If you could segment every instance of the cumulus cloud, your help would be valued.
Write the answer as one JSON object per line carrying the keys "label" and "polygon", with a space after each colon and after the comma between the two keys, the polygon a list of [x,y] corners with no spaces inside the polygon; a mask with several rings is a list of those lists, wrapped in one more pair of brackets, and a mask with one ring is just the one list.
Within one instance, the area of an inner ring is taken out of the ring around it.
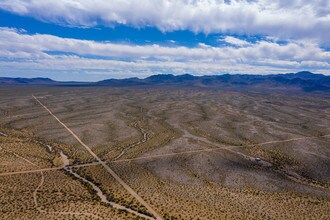
{"label": "cumulus cloud", "polygon": [[58,74],[63,73],[70,74],[74,73],[81,74],[101,74],[106,76],[103,78],[110,78],[105,75],[114,76],[118,78],[133,77],[144,77],[156,74],[172,73],[173,74],[182,74],[189,73],[195,75],[210,75],[224,73],[257,74],[276,74],[302,70],[311,70],[316,73],[329,73],[327,70],[330,66],[329,64],[322,64],[327,65],[322,68],[316,68],[312,63],[302,63],[290,61],[273,65],[268,64],[273,62],[265,60],[257,65],[244,64],[244,63],[232,65],[234,62],[229,61],[218,63],[184,62],[175,62],[167,61],[163,62],[138,60],[134,62],[129,62],[113,60],[101,60],[77,57],[78,56],[57,56],[50,58],[46,58],[38,60],[11,61],[13,62],[0,61],[0,71],[5,72],[8,74],[12,73],[17,75],[18,74],[22,76],[28,72],[29,74],[36,73],[55,72]]}
{"label": "cumulus cloud", "polygon": [[310,42],[290,42],[284,45],[278,44],[275,42],[265,41],[261,41],[251,44],[235,38],[235,43],[242,45],[248,44],[250,46],[237,48],[231,47],[213,47],[202,43],[198,44],[198,47],[192,48],[180,46],[172,47],[161,46],[157,44],[147,45],[135,45],[105,42],[100,42],[67,38],[63,38],[51,35],[39,34],[31,35],[25,34],[15,29],[0,28],[0,47],[2,52],[6,51],[11,53],[20,52],[31,54],[31,58],[35,57],[48,56],[47,52],[50,51],[70,53],[76,54],[82,56],[90,55],[94,56],[118,58],[146,59],[151,58],[162,60],[195,60],[206,61],[210,60],[216,62],[226,59],[255,60],[263,58],[284,60],[291,60],[302,61],[307,60],[330,61],[330,52],[325,51],[318,47],[317,44]]}
{"label": "cumulus cloud", "polygon": [[246,46],[248,46],[252,44],[244,40],[241,40],[241,39],[230,36],[227,36],[222,39],[219,39],[219,41],[223,41],[229,44],[241,47]]}
{"label": "cumulus cloud", "polygon": [[172,73],[176,74],[189,73],[200,75],[228,72],[233,73],[279,73],[304,69],[330,74],[329,68],[330,52],[321,49],[316,43],[310,42],[293,41],[283,45],[270,41],[259,41],[253,44],[228,37],[223,38],[241,47],[224,46],[217,47],[201,44],[194,48],[178,46],[174,47],[169,47],[157,45],[134,45],[63,38],[51,35],[34,34],[30,35],[21,30],[5,28],[0,28],[0,71],[5,72],[10,72],[14,70],[18,72],[30,71],[29,72],[44,70],[49,71],[75,71],[87,73],[98,73],[102,74],[109,73],[115,74],[124,73],[128,76],[132,73],[143,76],[158,73]]}
{"label": "cumulus cloud", "polygon": [[214,33],[261,34],[285,38],[300,39],[313,39],[318,41],[325,45],[330,45],[330,1],[326,0],[316,0],[312,1],[308,0],[252,0],[232,0],[228,1],[222,0],[141,0],[128,0],[124,1],[120,0],[113,0],[109,1],[101,0],[2,0],[0,3],[0,8],[21,15],[30,16],[43,21],[72,26],[82,26],[89,27],[99,25],[104,25],[109,26],[117,24],[122,24],[137,27],[143,27],[150,26],[155,27],[163,31],[190,30],[195,32]]}

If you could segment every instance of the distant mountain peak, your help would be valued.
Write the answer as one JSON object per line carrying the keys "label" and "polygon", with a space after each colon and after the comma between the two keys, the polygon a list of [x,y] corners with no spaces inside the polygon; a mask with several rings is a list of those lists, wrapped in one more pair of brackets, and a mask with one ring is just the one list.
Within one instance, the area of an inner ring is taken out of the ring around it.
{"label": "distant mountain peak", "polygon": [[321,78],[325,77],[325,75],[319,74],[315,74],[311,72],[307,71],[299,71],[301,72],[293,73],[283,74],[277,75],[283,77],[287,79],[292,79],[297,78],[305,80],[317,80]]}
{"label": "distant mountain peak", "polygon": [[156,75],[152,75],[146,78],[147,79],[168,79],[176,77],[172,74],[158,74]]}
{"label": "distant mountain peak", "polygon": [[57,83],[57,82],[49,78],[44,78],[40,77],[36,78],[16,78],[4,77],[0,77],[0,84],[53,84]]}
{"label": "distant mountain peak", "polygon": [[167,74],[163,74],[153,75],[146,78],[142,79],[136,77],[123,79],[109,79],[93,83],[63,82],[54,81],[48,78],[34,78],[30,79],[26,78],[16,78],[0,77],[0,84],[3,85],[47,85],[90,86],[113,86],[117,87],[140,86],[188,86],[220,88],[226,88],[243,89],[247,90],[260,89],[266,90],[271,89],[300,89],[306,91],[330,91],[330,76],[326,76],[321,74],[315,74],[308,71],[300,71],[302,72],[284,74],[264,75],[253,75],[235,74],[196,76],[188,74],[179,75]]}
{"label": "distant mountain peak", "polygon": [[304,76],[314,75],[314,73],[307,71],[301,71],[294,74],[299,75],[306,75]]}

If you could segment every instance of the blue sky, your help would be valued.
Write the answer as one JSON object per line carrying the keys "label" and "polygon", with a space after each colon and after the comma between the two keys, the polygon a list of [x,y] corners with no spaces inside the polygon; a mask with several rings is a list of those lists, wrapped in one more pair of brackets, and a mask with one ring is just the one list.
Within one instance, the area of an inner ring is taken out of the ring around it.
{"label": "blue sky", "polygon": [[326,0],[307,1],[307,0],[278,1],[270,0],[175,0],[108,1],[94,0],[1,0],[0,5],[0,76],[19,77],[48,77],[59,80],[95,81],[110,78],[143,77],[155,74],[176,74],[210,75],[227,73],[238,74],[267,74],[293,72],[304,70],[330,75],[330,1]]}

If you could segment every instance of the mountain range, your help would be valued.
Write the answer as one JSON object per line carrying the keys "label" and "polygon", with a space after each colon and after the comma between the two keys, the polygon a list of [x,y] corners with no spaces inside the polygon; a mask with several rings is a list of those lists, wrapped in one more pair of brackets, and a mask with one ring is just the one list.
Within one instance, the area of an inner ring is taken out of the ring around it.
{"label": "mountain range", "polygon": [[221,75],[199,76],[194,76],[189,74],[179,75],[165,74],[155,75],[142,79],[138,78],[112,79],[104,80],[97,82],[63,82],[57,81],[47,78],[18,78],[0,77],[0,85],[47,85],[70,86],[110,86],[117,87],[140,86],[184,86],[205,87],[218,88],[222,87],[224,88],[257,89],[300,89],[308,92],[315,91],[326,91],[330,92],[330,76],[326,76],[321,74],[316,74],[306,71],[302,71],[304,72],[281,74],[265,75],[251,75],[241,74],[233,75],[227,74]]}

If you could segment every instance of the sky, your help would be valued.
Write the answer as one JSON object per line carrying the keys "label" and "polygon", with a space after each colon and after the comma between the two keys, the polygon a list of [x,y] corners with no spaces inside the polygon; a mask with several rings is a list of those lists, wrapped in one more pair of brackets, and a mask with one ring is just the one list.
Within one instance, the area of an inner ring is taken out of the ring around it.
{"label": "sky", "polygon": [[330,0],[164,0],[29,0],[0,0],[0,77],[46,77],[63,81],[95,81],[112,78],[146,77],[157,74],[173,74],[212,75],[229,73],[234,74],[271,74],[296,72],[305,70],[330,76]]}

